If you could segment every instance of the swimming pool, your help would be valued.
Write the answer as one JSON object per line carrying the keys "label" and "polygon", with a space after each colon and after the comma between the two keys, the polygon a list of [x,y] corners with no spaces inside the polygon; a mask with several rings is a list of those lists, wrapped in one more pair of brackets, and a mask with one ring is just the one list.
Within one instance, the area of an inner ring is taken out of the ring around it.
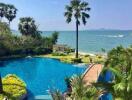
{"label": "swimming pool", "polygon": [[2,76],[3,77],[7,75],[8,74],[15,74],[21,78],[23,80],[24,80],[27,85],[27,88],[29,93],[29,97],[33,97],[39,95],[46,95],[48,90],[55,88],[61,90],[62,92],[65,91],[66,87],[64,79],[69,76],[71,76],[75,74],[80,74],[84,72],[86,68],[84,66],[80,66],[78,67],[71,64],[67,64],[63,63],[58,60],[46,58],[25,58],[21,59],[13,60],[1,62],[0,67],[0,72]]}

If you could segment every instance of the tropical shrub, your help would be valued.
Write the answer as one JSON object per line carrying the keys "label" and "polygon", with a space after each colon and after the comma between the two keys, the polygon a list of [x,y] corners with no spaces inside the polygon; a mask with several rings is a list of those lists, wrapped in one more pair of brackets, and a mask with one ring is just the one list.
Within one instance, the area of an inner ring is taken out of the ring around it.
{"label": "tropical shrub", "polygon": [[54,44],[55,44],[57,40],[56,39],[58,38],[58,34],[57,32],[53,33],[53,35],[49,37],[46,37],[39,35],[39,37],[35,37],[28,35],[30,36],[21,35],[23,36],[17,36],[13,34],[12,33],[9,28],[7,24],[0,22],[0,30],[1,28],[0,33],[0,57],[6,56],[19,55],[28,55],[45,54],[50,53],[52,52],[52,48]]}
{"label": "tropical shrub", "polygon": [[[118,47],[113,49],[108,53],[108,57],[106,63],[105,61],[105,66],[102,72],[102,75],[105,75],[109,70],[113,75],[111,76],[112,80],[110,81],[112,82],[108,82],[104,84],[105,83],[102,83],[102,87],[104,87],[106,91],[112,93],[113,97],[116,98],[121,98],[123,100],[131,100],[132,96],[132,49],[131,47],[127,48],[124,48],[121,46]],[[114,75],[113,79],[112,77]]]}
{"label": "tropical shrub", "polygon": [[66,56],[66,54],[64,53],[52,53],[52,56]]}
{"label": "tropical shrub", "polygon": [[2,98],[1,100],[5,99],[3,98],[5,97],[6,97],[10,100],[18,100],[22,99],[22,97],[26,96],[27,92],[26,88],[26,84],[23,82],[25,81],[23,81],[15,75],[12,75],[10,74],[8,75],[2,79],[3,89],[4,93],[0,95],[0,98]]}
{"label": "tropical shrub", "polygon": [[[98,90],[93,86],[86,86],[85,81],[84,81],[82,76],[74,76],[71,78],[66,78],[66,84],[68,89],[64,95],[63,95],[62,94],[62,93],[57,90],[54,92],[52,92],[52,94],[53,100],[98,100]],[[56,97],[57,94],[57,97],[61,97],[62,98],[62,96],[64,97],[63,98],[63,99],[58,98],[60,99],[54,98],[53,93]]]}
{"label": "tropical shrub", "polygon": [[73,58],[72,61],[74,63],[81,63],[82,61],[82,59],[80,58]]}
{"label": "tropical shrub", "polygon": [[0,34],[6,34],[11,33],[10,30],[10,29],[7,24],[3,22],[4,23],[0,22]]}
{"label": "tropical shrub", "polygon": [[62,94],[59,90],[53,90],[55,91],[50,91],[50,93],[52,97],[53,100],[64,100],[64,98]]}
{"label": "tropical shrub", "polygon": [[98,94],[96,93],[98,93],[96,88],[92,86],[86,86],[85,81],[84,81],[82,76],[75,76],[71,78],[71,85],[72,89],[71,96],[72,100],[89,100],[87,99],[92,100],[97,100],[98,96]]}

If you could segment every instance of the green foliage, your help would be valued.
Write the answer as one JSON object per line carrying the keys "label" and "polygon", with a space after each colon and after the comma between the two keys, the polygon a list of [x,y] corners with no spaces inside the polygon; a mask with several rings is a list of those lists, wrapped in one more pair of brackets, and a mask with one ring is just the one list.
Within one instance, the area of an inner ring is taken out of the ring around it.
{"label": "green foliage", "polygon": [[50,91],[51,95],[53,100],[64,100],[63,97],[62,93],[58,90],[54,90],[56,91]]}
{"label": "green foliage", "polygon": [[[11,32],[7,24],[5,23],[1,23],[0,21],[0,35],[5,34],[10,34]],[[2,37],[2,36],[1,35],[1,37]]]}
{"label": "green foliage", "polygon": [[12,75],[10,74],[8,75],[2,79],[3,87],[3,89],[4,93],[0,95],[0,98],[3,98],[1,100],[5,97],[6,97],[10,100],[16,100],[23,99],[21,97],[27,94],[26,88],[26,84],[19,78],[15,75]]}
{"label": "green foliage", "polygon": [[104,53],[107,51],[103,48],[101,48],[101,51]]}
{"label": "green foliage", "polygon": [[52,56],[66,56],[66,54],[62,53],[52,53]]}
{"label": "green foliage", "polygon": [[16,16],[17,10],[14,5],[7,4],[5,8],[5,17],[8,19],[9,23],[10,25],[10,23]]}
{"label": "green foliage", "polygon": [[8,4],[0,3],[0,16],[1,18],[5,17],[9,22],[9,25],[10,23],[16,16],[17,10],[14,5]]}
{"label": "green foliage", "polygon": [[80,58],[73,58],[72,61],[74,63],[82,63],[82,59]]}
{"label": "green foliage", "polygon": [[19,19],[21,20],[20,21],[18,27],[19,27],[19,31],[20,31],[22,35],[28,36],[37,37],[37,38],[40,37],[40,33],[37,29],[37,27],[35,23],[35,20],[33,18],[29,17],[24,17]]}
{"label": "green foliage", "polygon": [[87,2],[81,2],[81,0],[71,0],[70,5],[67,5],[66,8],[66,13],[65,11],[64,15],[66,18],[67,23],[70,23],[72,20],[72,16],[74,16],[78,24],[80,25],[80,18],[85,26],[86,22],[86,19],[90,17],[88,13],[86,12],[90,10],[89,6]]}
{"label": "green foliage", "polygon": [[98,90],[93,86],[87,86],[85,82],[86,81],[84,81],[82,76],[74,76],[70,78],[69,77],[65,79],[68,91],[66,92],[64,98],[62,94],[62,93],[57,90],[51,92],[51,94],[53,98],[53,100],[98,100],[98,95],[99,97],[98,92]]}
{"label": "green foliage", "polygon": [[132,95],[132,49],[131,47],[127,48],[124,48],[121,46],[118,47],[113,49],[108,53],[108,57],[106,62],[105,63],[105,68],[104,68],[102,73],[104,73],[108,70],[112,72],[114,75],[114,79],[112,83],[113,83],[111,87],[112,88],[108,88],[110,86],[105,85],[103,86],[107,87],[108,91],[112,93],[115,98],[122,98],[124,100],[131,100],[132,96],[131,93]]}
{"label": "green foliage", "polygon": [[97,89],[95,87],[91,86],[87,86],[86,87],[85,82],[82,77],[83,76],[75,76],[71,78],[71,83],[72,91],[71,96],[72,100],[89,100],[87,99],[92,100],[97,100],[98,96],[97,93]]}
{"label": "green foliage", "polygon": [[7,6],[3,3],[0,3],[0,17],[3,18],[4,16],[5,10],[5,6]]}
{"label": "green foliage", "polygon": [[43,37],[40,35],[39,37],[35,37],[28,35],[30,36],[21,35],[23,36],[18,36],[11,34],[9,27],[8,28],[7,24],[3,23],[0,22],[0,29],[3,29],[1,30],[0,31],[0,57],[8,56],[19,55],[34,55],[51,53],[52,52],[52,48],[55,42],[52,41],[57,41],[56,35],[52,35],[51,37]]}
{"label": "green foliage", "polygon": [[55,44],[57,43],[59,32],[53,32],[51,39],[52,37],[52,43]]}

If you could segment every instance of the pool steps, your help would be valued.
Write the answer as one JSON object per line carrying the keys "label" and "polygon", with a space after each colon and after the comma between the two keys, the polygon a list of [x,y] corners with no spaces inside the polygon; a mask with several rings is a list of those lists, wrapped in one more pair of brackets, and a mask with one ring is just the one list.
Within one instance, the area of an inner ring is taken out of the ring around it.
{"label": "pool steps", "polygon": [[37,95],[39,96],[35,96],[35,100],[53,100],[51,96],[52,95]]}

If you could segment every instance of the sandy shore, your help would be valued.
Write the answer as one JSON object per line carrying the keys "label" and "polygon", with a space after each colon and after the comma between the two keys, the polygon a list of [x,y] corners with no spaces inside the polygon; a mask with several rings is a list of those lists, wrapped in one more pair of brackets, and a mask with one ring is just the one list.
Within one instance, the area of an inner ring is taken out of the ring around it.
{"label": "sandy shore", "polygon": [[83,52],[79,51],[79,54],[84,56],[87,55],[94,56],[98,55],[107,56],[107,53],[91,53]]}
{"label": "sandy shore", "polygon": [[80,55],[84,55],[85,57],[85,55],[96,56],[96,54],[83,52],[79,52]]}

